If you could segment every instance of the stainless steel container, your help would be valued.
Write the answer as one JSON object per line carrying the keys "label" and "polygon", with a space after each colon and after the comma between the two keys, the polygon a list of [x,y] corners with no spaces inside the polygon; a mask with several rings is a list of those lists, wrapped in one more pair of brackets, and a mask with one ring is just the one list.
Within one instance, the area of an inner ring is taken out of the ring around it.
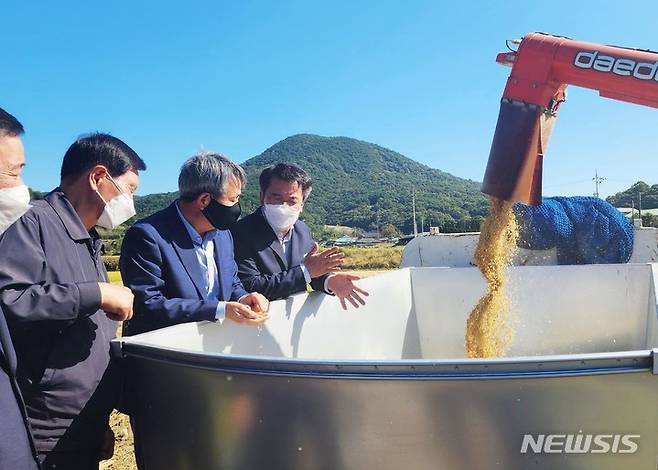
{"label": "stainless steel container", "polygon": [[471,268],[409,268],[361,281],[371,294],[366,308],[343,312],[334,298],[315,294],[298,296],[271,304],[271,320],[261,329],[214,323],[186,324],[115,341],[113,350],[129,367],[128,388],[146,469],[358,469],[553,469],[657,469],[658,463],[658,324],[655,289],[656,273],[652,265],[517,267],[512,270],[515,336],[508,358],[475,360],[463,358],[465,318],[485,288],[478,271]]}

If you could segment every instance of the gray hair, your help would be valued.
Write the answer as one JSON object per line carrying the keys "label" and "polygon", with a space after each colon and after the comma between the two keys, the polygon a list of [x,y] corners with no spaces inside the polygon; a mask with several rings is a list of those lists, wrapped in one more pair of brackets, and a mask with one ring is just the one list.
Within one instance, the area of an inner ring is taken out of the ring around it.
{"label": "gray hair", "polygon": [[181,200],[191,201],[201,194],[207,192],[215,199],[221,195],[226,191],[228,182],[232,176],[236,177],[240,182],[243,187],[246,183],[246,175],[242,167],[241,167],[222,154],[216,153],[204,152],[196,155],[190,158],[182,165],[178,180],[179,191]]}

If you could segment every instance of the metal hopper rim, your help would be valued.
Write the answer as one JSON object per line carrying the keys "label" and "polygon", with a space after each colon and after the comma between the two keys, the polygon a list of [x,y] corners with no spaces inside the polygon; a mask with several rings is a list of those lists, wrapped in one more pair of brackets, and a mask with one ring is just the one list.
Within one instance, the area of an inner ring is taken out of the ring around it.
{"label": "metal hopper rim", "polygon": [[112,352],[114,357],[121,358],[131,357],[181,366],[220,371],[227,373],[275,376],[316,377],[364,379],[394,379],[427,380],[521,378],[556,377],[639,372],[651,372],[658,375],[658,349],[597,353],[476,359],[459,358],[451,359],[353,360],[336,360],[298,359],[262,356],[249,356],[214,353],[205,353],[177,348],[164,348],[141,342],[136,338],[119,338],[112,341]]}

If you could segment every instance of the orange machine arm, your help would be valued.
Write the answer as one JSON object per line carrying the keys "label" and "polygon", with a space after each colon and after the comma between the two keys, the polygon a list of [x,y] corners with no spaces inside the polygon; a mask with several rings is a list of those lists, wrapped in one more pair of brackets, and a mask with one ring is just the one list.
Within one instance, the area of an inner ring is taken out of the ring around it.
{"label": "orange machine arm", "polygon": [[571,85],[598,90],[601,96],[614,99],[658,108],[658,53],[650,51],[598,45],[540,33],[532,33],[523,38],[517,51],[498,54],[496,62],[513,67],[502,98],[500,112],[482,188],[484,193],[506,200],[531,204],[540,204],[541,198],[542,160],[560,104],[565,100],[566,85]]}

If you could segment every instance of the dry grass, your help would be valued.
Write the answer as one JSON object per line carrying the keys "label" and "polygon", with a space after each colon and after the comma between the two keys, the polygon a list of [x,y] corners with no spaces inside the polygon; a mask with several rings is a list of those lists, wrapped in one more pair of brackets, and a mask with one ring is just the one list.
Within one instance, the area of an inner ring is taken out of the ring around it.
{"label": "dry grass", "polygon": [[403,247],[387,246],[377,246],[373,247],[346,247],[340,249],[346,254],[345,264],[343,268],[346,270],[384,270],[397,269],[400,264]]}
{"label": "dry grass", "polygon": [[390,271],[390,270],[383,269],[381,270],[347,270],[342,272],[359,276],[360,278],[364,278],[377,275],[380,274]]}

